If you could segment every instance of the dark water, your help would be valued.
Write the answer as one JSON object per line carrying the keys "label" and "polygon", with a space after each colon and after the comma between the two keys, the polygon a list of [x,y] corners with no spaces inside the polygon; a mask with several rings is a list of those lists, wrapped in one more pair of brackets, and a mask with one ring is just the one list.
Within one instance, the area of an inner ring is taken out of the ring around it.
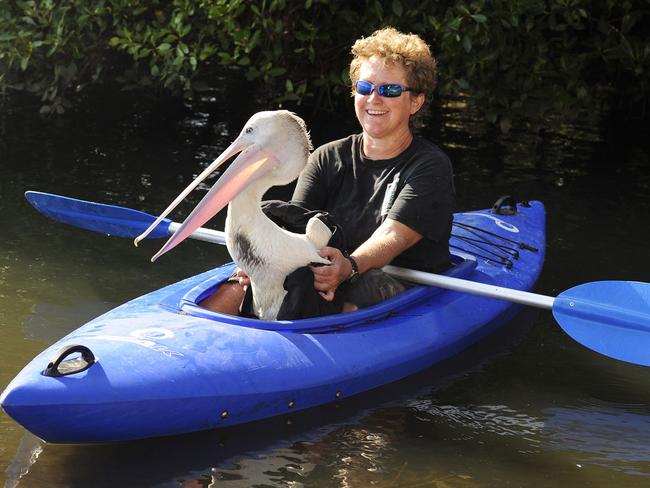
{"label": "dark water", "polygon": [[[99,446],[44,445],[0,412],[0,479],[9,487],[217,486],[428,487],[549,486],[637,487],[650,486],[650,370],[602,357],[567,338],[548,313],[529,310],[494,336],[449,362],[406,380],[344,402],[248,426],[163,439]],[[88,107],[87,113],[45,123],[20,110],[0,116],[0,345],[0,389],[45,346],[102,312],[136,296],[228,260],[224,248],[189,240],[154,266],[148,259],[160,243],[146,243],[136,250],[128,239],[109,238],[48,221],[26,204],[23,191],[35,189],[158,212],[234,138],[249,115],[259,109],[253,101],[239,107],[216,94],[219,103],[198,103],[187,112],[119,104]],[[501,194],[545,201],[548,213],[547,261],[536,292],[553,295],[576,284],[603,279],[650,281],[648,242],[650,235],[650,158],[645,138],[620,142],[602,135],[598,117],[538,135],[518,129],[506,137],[491,132],[460,104],[450,104],[439,119],[440,128],[425,131],[453,156],[460,209],[486,208]],[[348,113],[335,117],[304,113],[316,145],[357,130]],[[199,191],[177,214],[183,215],[200,197]]]}

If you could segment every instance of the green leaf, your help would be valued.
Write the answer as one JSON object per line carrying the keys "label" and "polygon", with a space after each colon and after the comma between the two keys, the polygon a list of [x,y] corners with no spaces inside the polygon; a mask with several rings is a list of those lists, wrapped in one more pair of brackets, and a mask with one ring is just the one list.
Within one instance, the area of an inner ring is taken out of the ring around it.
{"label": "green leaf", "polygon": [[485,15],[481,14],[472,14],[471,17],[472,18],[478,23],[480,24],[484,24],[487,22],[487,18]]}
{"label": "green leaf", "polygon": [[232,57],[228,52],[223,52],[223,51],[218,53],[219,59],[220,57],[220,62],[224,64],[229,64],[231,63],[233,58]]}
{"label": "green leaf", "polygon": [[274,77],[280,76],[285,74],[287,71],[287,69],[282,67],[275,67],[269,70],[269,74]]}

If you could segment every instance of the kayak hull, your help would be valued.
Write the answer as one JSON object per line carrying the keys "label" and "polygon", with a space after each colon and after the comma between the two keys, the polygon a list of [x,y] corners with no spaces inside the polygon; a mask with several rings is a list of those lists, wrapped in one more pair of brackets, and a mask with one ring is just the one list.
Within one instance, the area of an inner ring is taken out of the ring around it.
{"label": "kayak hull", "polygon": [[[110,442],[178,434],[244,423],[336,401],[400,379],[453,356],[512,319],[520,307],[503,301],[419,285],[381,304],[347,314],[303,320],[266,322],[218,314],[201,309],[196,304],[232,273],[232,263],[144,295],[110,311],[72,332],[37,356],[10,383],[0,397],[1,406],[16,421],[45,441],[60,443]],[[545,231],[544,207],[540,202],[531,202],[529,207],[520,206],[516,215],[492,215],[488,210],[455,215],[455,222],[479,227],[497,236],[521,240],[538,251],[521,251],[513,266],[495,261],[491,255],[472,256],[474,248],[465,237],[475,232],[457,228],[452,243],[458,255],[466,260],[451,272],[461,278],[528,291],[538,278],[544,259]],[[47,376],[42,372],[64,348],[76,343],[92,351],[94,362],[85,370],[63,376]],[[498,237],[489,237],[492,241],[505,242]]]}

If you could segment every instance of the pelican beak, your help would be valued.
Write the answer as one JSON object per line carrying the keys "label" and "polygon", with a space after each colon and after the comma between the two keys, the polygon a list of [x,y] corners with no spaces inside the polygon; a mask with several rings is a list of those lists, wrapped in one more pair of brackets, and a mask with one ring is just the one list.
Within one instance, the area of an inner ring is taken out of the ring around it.
{"label": "pelican beak", "polygon": [[209,175],[233,156],[239,153],[238,156],[186,219],[179,228],[152,258],[152,262],[162,255],[176,246],[221,210],[238,194],[261,176],[268,167],[269,160],[277,161],[276,157],[254,144],[242,142],[240,136],[181,193],[146,231],[135,239],[135,245],[149,234],[179,203]]}

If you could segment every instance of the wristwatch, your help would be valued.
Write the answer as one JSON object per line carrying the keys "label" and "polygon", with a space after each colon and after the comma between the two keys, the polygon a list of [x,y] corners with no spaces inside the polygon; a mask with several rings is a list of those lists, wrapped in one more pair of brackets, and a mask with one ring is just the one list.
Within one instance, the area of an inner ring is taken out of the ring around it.
{"label": "wristwatch", "polygon": [[354,283],[358,278],[360,274],[358,265],[356,261],[353,257],[346,253],[344,256],[347,258],[350,263],[352,268],[352,271],[350,275],[347,279],[350,283]]}

